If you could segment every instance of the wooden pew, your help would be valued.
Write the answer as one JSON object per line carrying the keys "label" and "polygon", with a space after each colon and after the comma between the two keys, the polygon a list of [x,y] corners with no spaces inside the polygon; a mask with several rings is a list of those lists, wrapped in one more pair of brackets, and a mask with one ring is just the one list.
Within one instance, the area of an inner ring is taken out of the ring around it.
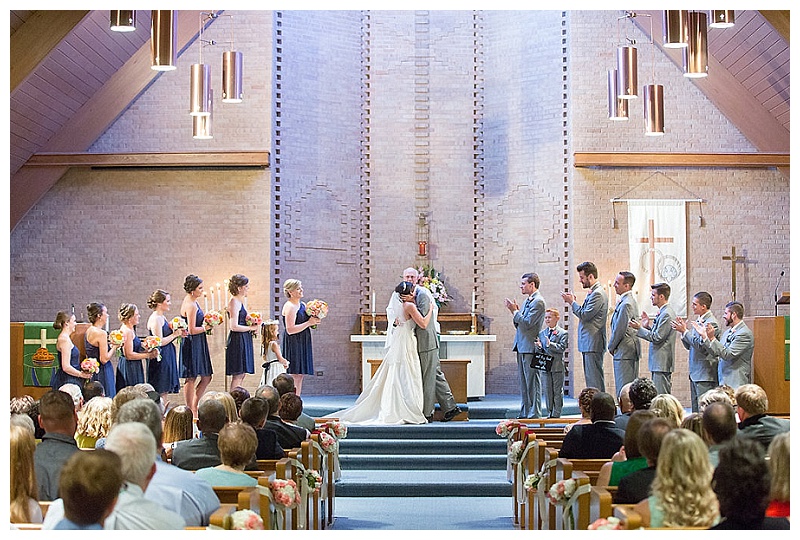
{"label": "wooden pew", "polygon": [[[323,457],[325,462],[325,473],[323,476],[323,485],[322,492],[325,499],[325,518],[326,528],[332,526],[335,520],[335,492],[337,461],[337,456],[332,453],[328,453]],[[326,419],[327,421],[320,429],[329,430],[329,423],[337,419]],[[311,434],[312,439],[319,444],[319,434]]]}
{"label": "wooden pew", "polygon": [[239,493],[244,490],[252,489],[252,487],[237,486],[212,486],[212,488],[219,499],[221,504],[237,504],[238,502]]}
{"label": "wooden pew", "polygon": [[[545,482],[541,489],[548,490],[552,485],[561,479],[571,477],[571,463],[568,470],[564,470],[564,463],[559,466],[558,457],[558,450],[548,447],[545,448],[546,461],[554,460],[555,464],[548,471],[548,473],[543,481]],[[557,516],[556,507],[548,502],[546,498],[544,500],[544,511],[539,515],[541,516],[539,529],[544,530],[554,530]]]}
{"label": "wooden pew", "polygon": [[[219,506],[221,507],[211,514],[209,521],[209,525],[214,527],[225,528],[225,517],[238,510],[237,504],[226,503]],[[187,529],[205,529],[205,527],[187,527]]]}
{"label": "wooden pew", "polygon": [[[526,492],[526,501],[527,517],[525,521],[527,528],[534,530],[540,530],[542,526],[541,510],[546,510],[543,505],[541,497],[546,489],[549,489],[550,484],[548,483],[550,472],[546,471],[545,476],[540,482],[536,492]],[[548,460],[548,450],[551,450],[545,441],[535,439],[535,448],[529,452],[529,458],[535,461],[530,472],[536,472],[541,471],[542,467]]]}
{"label": "wooden pew", "polygon": [[[275,473],[268,477],[263,476],[258,479],[259,485],[268,489],[270,480],[274,478],[283,479],[295,479],[295,468],[289,461],[288,457],[278,460]],[[282,530],[294,530],[293,527],[297,527],[296,513],[296,509],[286,509],[276,508],[277,513],[282,514],[282,519],[278,519],[278,525],[282,525]],[[262,519],[265,512],[269,514],[271,504],[268,498],[264,495],[261,500],[262,508]],[[265,528],[267,523],[265,519]]]}
{"label": "wooden pew", "polygon": [[[314,493],[309,494],[307,503],[306,526],[307,530],[321,530],[325,528],[325,507],[326,501],[321,485],[319,491]],[[325,463],[320,452],[314,444],[310,441],[304,441],[301,446],[300,461],[307,470],[314,469],[322,476],[324,482],[325,474]]]}
{"label": "wooden pew", "polygon": [[622,528],[626,530],[636,530],[642,528],[642,519],[640,514],[633,509],[635,505],[631,504],[612,504],[612,515],[620,519]]}
{"label": "wooden pew", "polygon": [[[511,463],[510,458],[507,458],[511,473],[512,493],[512,513],[514,526],[520,527],[520,502],[519,497],[520,491],[518,470],[521,464]],[[514,443],[519,442],[525,442],[527,435],[527,428],[521,425],[517,425],[517,431],[509,438],[507,447],[509,450]]]}
{"label": "wooden pew", "polygon": [[[590,479],[592,485],[596,485],[600,470],[603,465],[610,461],[607,459],[569,459],[572,464],[572,471],[583,471]],[[561,459],[566,459],[568,458],[558,458]]]}
{"label": "wooden pew", "polygon": [[587,526],[600,518],[607,518],[613,515],[612,506],[612,495],[605,487],[593,486],[589,497],[589,514]]}
{"label": "wooden pew", "polygon": [[[591,493],[586,493],[577,497],[571,508],[574,524],[574,530],[587,530],[590,523],[590,507]],[[584,472],[573,470],[571,478],[577,480],[577,487],[579,488],[585,485],[590,485],[590,479]],[[565,530],[563,519],[558,519],[555,526],[559,530]],[[562,517],[567,508],[559,506],[562,510]],[[608,502],[610,504],[610,498]]]}

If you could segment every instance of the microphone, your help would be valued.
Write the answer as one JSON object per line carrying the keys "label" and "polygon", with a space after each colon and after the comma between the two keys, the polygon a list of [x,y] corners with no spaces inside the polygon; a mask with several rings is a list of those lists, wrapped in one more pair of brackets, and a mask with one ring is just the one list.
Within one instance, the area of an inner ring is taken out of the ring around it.
{"label": "microphone", "polygon": [[778,291],[781,285],[785,272],[786,271],[782,270],[775,288],[774,294],[775,308],[775,314],[777,317],[778,313]]}

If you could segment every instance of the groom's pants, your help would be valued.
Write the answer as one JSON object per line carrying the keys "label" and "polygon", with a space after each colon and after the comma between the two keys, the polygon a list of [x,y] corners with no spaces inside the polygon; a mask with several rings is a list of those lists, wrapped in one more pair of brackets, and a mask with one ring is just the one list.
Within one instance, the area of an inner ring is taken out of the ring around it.
{"label": "groom's pants", "polygon": [[439,348],[428,351],[423,351],[419,352],[420,362],[422,374],[423,398],[423,414],[426,416],[432,416],[434,411],[435,403],[438,402],[443,413],[451,410],[456,407],[456,402],[451,391],[449,384],[441,370],[439,358]]}

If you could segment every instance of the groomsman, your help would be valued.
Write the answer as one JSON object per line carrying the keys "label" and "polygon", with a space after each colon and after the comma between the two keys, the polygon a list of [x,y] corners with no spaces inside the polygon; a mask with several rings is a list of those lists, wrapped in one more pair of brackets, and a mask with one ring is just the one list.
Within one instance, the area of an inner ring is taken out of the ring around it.
{"label": "groomsman", "polygon": [[618,297],[618,301],[611,319],[611,327],[608,345],[608,350],[613,358],[615,385],[618,393],[626,385],[638,377],[641,345],[636,336],[636,330],[628,325],[629,321],[635,319],[639,312],[637,303],[631,291],[636,279],[632,273],[623,270],[617,275],[613,286]]}
{"label": "groomsman", "polygon": [[521,407],[519,418],[541,418],[541,383],[540,372],[531,366],[536,348],[536,342],[543,325],[546,306],[543,298],[538,289],[540,282],[539,276],[535,273],[527,273],[521,276],[520,285],[520,290],[527,298],[521,308],[515,300],[505,299],[505,305],[512,314],[512,319],[516,330],[513,350],[517,352],[518,371],[520,379]]}
{"label": "groomsman", "polygon": [[659,394],[671,393],[671,378],[674,367],[675,332],[671,324],[676,318],[674,310],[668,303],[671,290],[670,286],[664,282],[651,285],[651,301],[653,306],[658,307],[660,311],[652,322],[646,312],[641,313],[641,323],[634,320],[629,322],[630,326],[637,330],[637,336],[650,342],[648,361],[648,366],[651,373],[651,378],[654,383]]}
{"label": "groomsman", "polygon": [[[718,386],[718,360],[717,355],[704,345],[704,338],[684,319],[677,318],[672,324],[673,328],[681,335],[681,343],[689,352],[689,372],[691,396],[692,412],[699,412],[698,396]],[[702,291],[695,294],[691,302],[691,307],[697,324],[704,327],[708,324],[712,326],[715,334],[719,334],[719,324],[711,311],[712,297],[708,292]]]}
{"label": "groomsman", "polygon": [[558,310],[551,308],[547,308],[544,317],[545,327],[541,330],[536,344],[538,350],[553,357],[553,361],[550,370],[541,372],[546,406],[547,406],[549,418],[560,418],[563,406],[564,367],[563,355],[568,345],[568,332],[557,324],[560,317]]}
{"label": "groomsman", "polygon": [[740,302],[733,301],[726,305],[723,317],[728,328],[723,334],[721,340],[716,340],[714,328],[708,323],[703,327],[693,322],[694,327],[703,338],[703,344],[719,357],[718,369],[719,381],[720,385],[728,385],[735,389],[742,385],[751,383],[752,377],[752,361],[754,346],[754,338],[752,330],[743,322],[744,308]]}
{"label": "groomsman", "polygon": [[605,393],[605,388],[603,368],[603,358],[606,346],[606,327],[608,312],[608,298],[599,281],[597,268],[593,262],[583,262],[577,266],[579,280],[584,289],[590,290],[582,305],[577,304],[575,295],[571,292],[561,293],[563,300],[571,305],[573,314],[579,319],[578,334],[578,349],[582,354],[586,387],[593,387]]}

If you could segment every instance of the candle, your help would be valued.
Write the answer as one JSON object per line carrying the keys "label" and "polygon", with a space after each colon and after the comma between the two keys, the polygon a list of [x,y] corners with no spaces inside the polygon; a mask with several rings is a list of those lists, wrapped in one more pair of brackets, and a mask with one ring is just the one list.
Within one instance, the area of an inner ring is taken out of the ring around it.
{"label": "candle", "polygon": [[471,312],[473,314],[475,314],[476,308],[476,292],[474,289],[472,292]]}
{"label": "candle", "polygon": [[376,312],[376,296],[375,291],[372,291],[372,295],[371,312],[374,315]]}
{"label": "candle", "polygon": [[229,281],[227,278],[225,281],[224,279],[225,290],[224,295],[225,293],[225,303],[227,304],[229,300],[228,295],[228,289]]}
{"label": "candle", "polygon": [[109,320],[107,317],[105,325],[105,329],[108,334],[109,330]]}
{"label": "candle", "polygon": [[213,285],[211,288],[210,286],[211,305],[211,309],[213,310],[215,309],[214,296],[214,290]]}
{"label": "candle", "polygon": [[206,292],[204,292],[203,295],[204,295],[205,309],[206,313],[208,313],[208,297]]}
{"label": "candle", "polygon": [[[221,290],[220,283],[217,283],[216,286],[217,287],[218,303],[220,307],[220,310],[225,309],[223,308],[222,299],[222,294]],[[227,294],[226,296],[226,305],[227,303]]]}

